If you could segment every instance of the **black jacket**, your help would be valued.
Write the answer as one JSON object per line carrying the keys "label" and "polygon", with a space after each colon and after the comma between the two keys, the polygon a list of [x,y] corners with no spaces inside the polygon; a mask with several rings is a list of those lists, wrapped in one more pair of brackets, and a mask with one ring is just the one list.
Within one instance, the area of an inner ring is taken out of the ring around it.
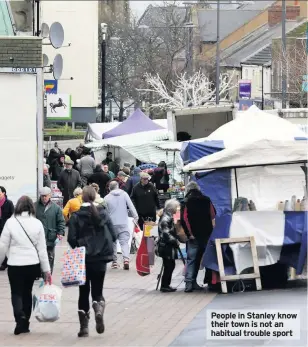
{"label": "black jacket", "polygon": [[155,186],[158,191],[161,190],[162,190],[166,193],[169,187],[169,175],[167,170],[163,168],[156,168],[151,179],[151,181]]}
{"label": "black jacket", "polygon": [[76,170],[72,169],[71,171],[65,170],[62,172],[58,180],[57,185],[61,192],[62,192],[64,199],[66,202],[70,199],[74,197],[73,194],[74,190],[78,187],[82,187],[81,178],[79,172]]}
{"label": "black jacket", "polygon": [[64,165],[58,161],[60,160],[59,159],[55,159],[51,165],[50,168],[51,180],[57,181],[59,178],[64,169]]}
{"label": "black jacket", "polygon": [[99,192],[101,197],[104,197],[106,194],[106,185],[110,180],[110,179],[109,175],[104,172],[103,170],[98,171],[94,170],[96,171],[88,178],[88,184],[96,183],[99,186],[100,192]]}
{"label": "black jacket", "polygon": [[139,216],[148,217],[152,216],[156,216],[156,209],[159,209],[159,204],[158,195],[157,191],[152,183],[148,183],[148,184],[143,186],[140,182],[134,186],[131,198],[135,206]]}
{"label": "black jacket", "polygon": [[203,195],[199,190],[193,189],[187,194],[181,207],[181,223],[188,238],[190,235],[188,228],[184,219],[184,211],[186,206],[187,212],[188,221],[190,225],[191,231],[196,240],[205,245],[208,241],[213,229],[212,223],[211,212],[211,201],[209,197]]}
{"label": "black jacket", "polygon": [[81,206],[80,210],[72,214],[72,215],[69,221],[68,240],[69,245],[73,248],[85,246],[86,250],[86,263],[105,263],[113,260],[113,244],[116,240],[116,236],[109,216],[104,208],[98,208],[99,218],[97,221],[91,216],[90,207]]}
{"label": "black jacket", "polygon": [[14,206],[12,202],[6,198],[6,200],[3,205],[1,209],[0,226],[0,236],[6,222],[14,213]]}
{"label": "black jacket", "polygon": [[162,216],[160,218],[158,225],[158,231],[159,237],[157,245],[157,256],[168,259],[178,259],[178,251],[179,245],[175,228],[173,216],[169,212],[164,211]]}

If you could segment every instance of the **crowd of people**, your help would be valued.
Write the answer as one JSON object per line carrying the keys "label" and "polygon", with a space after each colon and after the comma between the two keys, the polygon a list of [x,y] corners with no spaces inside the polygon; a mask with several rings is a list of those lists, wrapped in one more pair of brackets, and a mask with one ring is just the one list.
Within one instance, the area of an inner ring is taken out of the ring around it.
{"label": "crowd of people", "polygon": [[[46,159],[44,170],[44,186],[40,191],[40,197],[36,203],[26,196],[20,198],[15,207],[8,198],[4,187],[0,187],[0,256],[1,270],[8,268],[8,275],[11,288],[13,310],[16,323],[15,335],[29,332],[29,322],[32,304],[32,288],[35,280],[42,276],[46,283],[50,283],[54,267],[56,243],[64,237],[66,224],[68,228],[67,241],[72,248],[86,246],[86,283],[79,287],[78,314],[80,322],[79,337],[89,336],[90,307],[89,296],[91,291],[96,328],[99,334],[104,332],[104,316],[105,303],[103,288],[107,263],[111,262],[111,269],[118,269],[117,241],[119,241],[123,258],[123,270],[129,270],[130,251],[129,246],[130,235],[129,226],[129,217],[133,218],[135,224],[142,230],[145,222],[150,220],[156,222],[159,206],[158,191],[166,192],[169,186],[169,177],[166,164],[161,162],[151,176],[146,172],[126,164],[121,168],[117,159],[112,160],[112,153],[108,152],[105,160],[100,164],[96,164],[91,152],[84,148],[74,151],[69,149],[63,154],[56,144]],[[198,185],[191,181],[186,188],[186,197],[182,204],[173,198],[167,201],[158,221],[158,230],[157,255],[163,259],[164,268],[160,291],[165,292],[172,292],[176,290],[170,286],[179,248],[179,236],[175,226],[173,215],[180,209],[182,226],[187,237],[187,260],[185,278],[185,293],[201,289],[196,280],[204,250],[212,231],[215,219],[215,209],[210,199],[202,194]],[[55,179],[63,195],[64,205],[63,209],[51,200],[52,194],[50,182]],[[207,276],[211,276],[211,272],[207,272]]]}

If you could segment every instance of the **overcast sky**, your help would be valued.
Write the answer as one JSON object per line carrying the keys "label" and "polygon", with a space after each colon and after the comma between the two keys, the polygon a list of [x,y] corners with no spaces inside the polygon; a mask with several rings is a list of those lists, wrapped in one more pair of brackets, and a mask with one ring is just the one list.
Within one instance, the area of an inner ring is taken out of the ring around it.
{"label": "overcast sky", "polygon": [[148,5],[158,3],[158,4],[164,1],[138,1],[130,0],[130,6],[134,14],[135,15],[139,18],[144,12]]}

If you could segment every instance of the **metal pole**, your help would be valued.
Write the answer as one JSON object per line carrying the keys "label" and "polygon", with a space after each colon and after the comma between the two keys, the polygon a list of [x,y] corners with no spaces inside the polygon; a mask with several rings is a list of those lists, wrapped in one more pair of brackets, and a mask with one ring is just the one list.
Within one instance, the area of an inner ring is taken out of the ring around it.
{"label": "metal pole", "polygon": [[36,83],[37,105],[36,121],[37,127],[37,152],[38,150],[37,157],[37,200],[39,197],[39,191],[43,186],[43,162],[44,144],[43,137],[44,115],[44,99],[43,95],[44,85],[44,73],[42,68],[37,68]]}
{"label": "metal pole", "polygon": [[218,0],[217,3],[217,33],[216,52],[216,105],[219,105],[219,101],[220,95],[219,97],[220,83],[220,0]]}
{"label": "metal pole", "polygon": [[286,74],[287,63],[286,61],[287,57],[286,56],[286,9],[286,0],[282,0],[282,51],[283,55],[282,64],[282,109],[286,109],[286,105],[287,85]]}
{"label": "metal pole", "polygon": [[101,68],[102,72],[101,70],[101,121],[102,123],[106,121],[105,116],[105,102],[106,104],[105,95],[105,83],[106,78],[105,74],[106,58],[106,35],[104,32],[103,35],[101,46],[102,55]]}
{"label": "metal pole", "polygon": [[34,36],[36,35],[35,30],[35,1],[33,0],[32,3],[32,17],[33,15],[32,24],[32,35]]}
{"label": "metal pole", "polygon": [[36,36],[39,36],[40,34],[40,0],[36,0]]}
{"label": "metal pole", "polygon": [[262,84],[262,90],[261,93],[262,91],[261,103],[262,101],[261,108],[263,111],[264,109],[264,67],[262,64],[262,73],[261,71],[262,75],[262,80],[261,78]]}

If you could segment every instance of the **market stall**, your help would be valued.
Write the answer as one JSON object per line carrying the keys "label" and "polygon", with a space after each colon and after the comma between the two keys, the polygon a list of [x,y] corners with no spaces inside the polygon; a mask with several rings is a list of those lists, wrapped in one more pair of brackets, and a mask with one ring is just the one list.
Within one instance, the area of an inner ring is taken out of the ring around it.
{"label": "market stall", "polygon": [[[210,136],[209,140],[221,140],[225,148],[189,164],[184,167],[184,172],[199,172],[195,177],[206,195],[210,196],[216,207],[220,212],[217,217],[216,224],[213,234],[205,253],[204,266],[213,270],[218,271],[216,251],[213,241],[217,238],[254,236],[256,241],[260,266],[274,265],[278,262],[297,268],[297,273],[301,273],[307,251],[305,244],[307,236],[307,211],[284,211],[278,210],[281,201],[302,199],[304,194],[305,176],[301,166],[305,166],[307,162],[307,142],[294,139],[305,138],[304,134],[295,126],[284,120],[253,108],[237,119],[220,128]],[[226,274],[240,273],[253,265],[248,245],[236,244],[223,247]],[[240,203],[247,202],[246,207],[238,210],[236,198],[240,198]],[[248,208],[251,201],[256,208],[252,209]],[[220,201],[219,194],[228,198]],[[217,175],[214,180],[209,179],[213,174]],[[215,183],[215,189],[211,186]]]}
{"label": "market stall", "polygon": [[132,114],[124,121],[120,123],[115,127],[108,131],[103,134],[104,139],[121,136],[125,135],[134,134],[147,131],[161,130],[165,128],[156,123],[143,113],[140,109],[136,109],[133,114]]}

